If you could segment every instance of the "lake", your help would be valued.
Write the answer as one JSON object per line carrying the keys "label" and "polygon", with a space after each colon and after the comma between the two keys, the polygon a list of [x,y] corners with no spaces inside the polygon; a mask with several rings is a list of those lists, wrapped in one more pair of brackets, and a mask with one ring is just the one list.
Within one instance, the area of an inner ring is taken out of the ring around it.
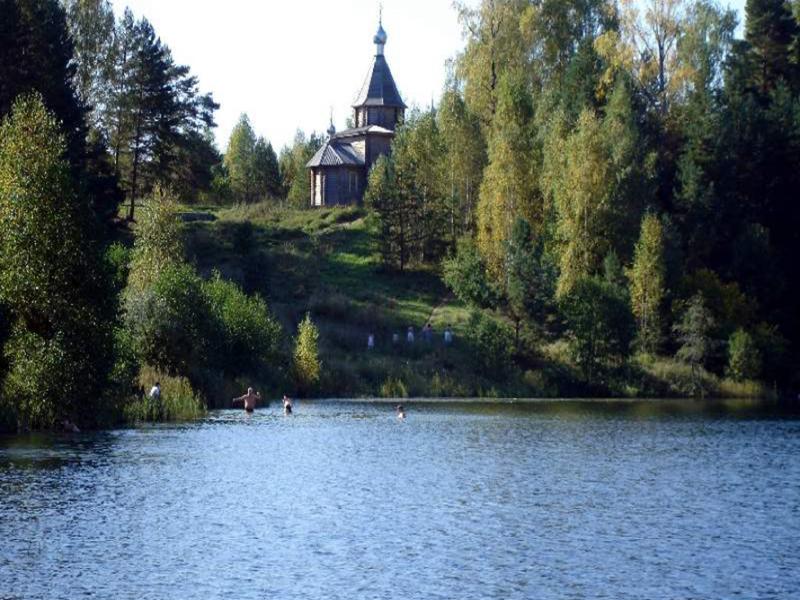
{"label": "lake", "polygon": [[800,598],[800,411],[745,403],[650,402],[406,403],[408,418],[400,422],[387,402],[297,402],[293,417],[283,417],[279,402],[250,416],[241,411],[213,412],[201,422],[84,434],[0,438],[0,599],[301,599],[495,599],[604,598],[613,599]]}

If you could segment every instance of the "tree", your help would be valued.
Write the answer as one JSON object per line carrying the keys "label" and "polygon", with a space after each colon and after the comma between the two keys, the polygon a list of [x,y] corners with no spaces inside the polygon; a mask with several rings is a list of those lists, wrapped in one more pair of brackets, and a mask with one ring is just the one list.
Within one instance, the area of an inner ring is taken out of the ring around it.
{"label": "tree", "polygon": [[446,213],[443,170],[444,164],[444,148],[433,111],[411,114],[399,129],[392,146],[392,160],[394,164],[398,197],[402,206],[409,214],[407,220],[415,243],[413,247],[415,251],[411,256],[421,262],[439,259],[444,252]]}
{"label": "tree", "polygon": [[745,38],[750,48],[750,53],[754,62],[753,76],[756,87],[764,94],[774,89],[781,80],[787,83],[797,83],[799,65],[793,63],[791,51],[793,43],[800,37],[800,26],[792,13],[791,8],[786,0],[747,0],[745,4]]}
{"label": "tree", "polygon": [[254,168],[254,157],[256,141],[256,137],[247,115],[243,113],[232,131],[225,154],[224,163],[227,170],[231,188],[239,201],[244,202],[250,202],[254,200],[256,193],[256,178]]}
{"label": "tree", "polygon": [[728,346],[728,365],[727,372],[729,376],[738,381],[747,380],[752,380],[758,378],[761,373],[761,354],[752,336],[741,328],[735,331],[729,339]]}
{"label": "tree", "polygon": [[143,190],[148,191],[155,182],[169,179],[173,174],[179,153],[192,147],[185,140],[214,125],[213,114],[218,107],[210,94],[201,95],[198,89],[197,78],[191,75],[187,66],[175,64],[169,48],[163,44],[150,23],[145,19],[135,20],[130,10],[126,10],[115,30],[112,58],[106,86],[108,97],[103,103],[101,125],[111,147],[117,174],[124,182],[129,201],[128,219],[133,221],[135,214],[135,202]]}
{"label": "tree", "polygon": [[497,280],[502,280],[504,267],[504,246],[509,237],[514,220],[518,216],[525,218],[537,233],[541,231],[543,206],[539,186],[539,176],[533,143],[534,133],[532,126],[533,110],[532,98],[521,75],[508,75],[502,78],[498,92],[498,107],[489,138],[489,160],[480,189],[477,241],[487,263],[490,275]]}
{"label": "tree", "polygon": [[102,131],[101,118],[107,98],[106,84],[113,65],[115,19],[112,4],[107,0],[62,0],[66,13],[70,36],[74,45],[74,54],[76,66],[74,78],[74,86],[81,101],[87,110],[87,116],[90,128],[98,131]]}
{"label": "tree", "polygon": [[88,202],[78,195],[70,167],[64,157],[67,142],[54,115],[45,108],[41,95],[25,95],[14,104],[10,115],[0,126],[0,302],[10,313],[13,324],[11,338],[4,349],[9,369],[3,392],[14,403],[18,421],[24,426],[49,427],[64,418],[85,423],[94,422],[94,408],[104,386],[110,367],[111,346],[112,296],[96,238]]}
{"label": "tree", "polygon": [[660,312],[665,292],[665,271],[663,229],[660,220],[653,214],[646,214],[642,222],[640,237],[635,248],[633,265],[629,273],[632,310],[637,322],[638,342],[641,349],[647,352],[655,352],[659,345],[661,334],[661,317]]}
{"label": "tree", "polygon": [[129,287],[132,292],[140,292],[153,284],[159,277],[162,271],[169,266],[182,263],[184,259],[183,228],[177,213],[177,204],[172,194],[167,190],[157,188],[145,205],[144,213],[137,226],[130,268]]}
{"label": "tree", "polygon": [[624,260],[629,259],[633,242],[632,234],[641,215],[643,200],[649,196],[648,159],[642,152],[628,88],[623,79],[614,88],[602,119],[591,110],[583,109],[573,132],[569,131],[563,120],[551,128],[547,144],[544,180],[546,189],[553,202],[555,210],[555,236],[558,248],[560,273],[557,289],[558,297],[568,293],[579,279],[598,273],[604,257],[613,250]]}
{"label": "tree", "polygon": [[506,263],[506,280],[505,293],[510,314],[515,323],[515,340],[519,342],[520,324],[525,323],[530,324],[536,329],[542,330],[548,312],[552,306],[556,276],[553,267],[544,255],[544,245],[541,238],[534,239],[530,225],[523,218],[518,217],[513,226],[511,236],[507,244]]}
{"label": "tree", "polygon": [[282,188],[282,196],[285,196],[289,205],[296,208],[308,208],[310,200],[310,180],[306,164],[322,145],[322,138],[316,134],[311,134],[308,138],[303,131],[297,131],[292,146],[283,148],[280,153],[279,166]]}
{"label": "tree", "polygon": [[443,279],[446,284],[463,303],[478,308],[487,308],[494,307],[497,303],[497,294],[495,289],[487,280],[485,263],[477,247],[471,238],[466,237],[459,240],[455,255],[443,261]]}
{"label": "tree", "polygon": [[374,164],[369,174],[367,188],[365,194],[365,205],[375,213],[380,229],[379,241],[381,254],[385,266],[403,271],[410,261],[418,246],[418,242],[412,222],[418,215],[415,198],[407,193],[400,193],[394,162],[391,156],[381,156]]}
{"label": "tree", "polygon": [[294,372],[297,385],[300,392],[306,394],[312,391],[319,381],[321,368],[318,353],[319,332],[311,319],[310,314],[306,314],[305,318],[299,323],[293,358]]}
{"label": "tree", "polygon": [[676,354],[676,358],[691,367],[692,381],[692,394],[704,393],[701,374],[705,363],[708,359],[715,347],[715,342],[710,336],[714,323],[714,319],[706,307],[703,295],[697,294],[690,299],[681,321],[673,326],[676,338],[680,346]]}
{"label": "tree", "polygon": [[475,210],[482,176],[486,161],[486,146],[477,117],[470,113],[458,89],[448,89],[443,96],[437,112],[437,122],[444,146],[444,162],[443,166],[448,225],[450,230],[451,246],[455,248],[457,238],[475,228]]}
{"label": "tree", "polygon": [[610,366],[619,365],[627,357],[634,334],[635,327],[627,299],[622,291],[597,276],[580,278],[560,300],[560,309],[568,328],[570,345],[576,364],[580,367],[587,382],[594,383],[601,371]]}
{"label": "tree", "polygon": [[256,195],[262,197],[268,197],[272,199],[276,199],[282,196],[281,181],[277,156],[271,144],[262,137],[258,137],[253,152],[253,170],[255,179]]}
{"label": "tree", "polygon": [[460,79],[464,81],[466,103],[470,111],[479,118],[483,127],[488,128],[493,122],[498,102],[497,94],[501,78],[506,71],[521,68],[525,62],[525,52],[520,27],[520,18],[526,3],[520,0],[482,0],[477,8],[463,3],[456,3],[464,35],[467,40],[466,47],[456,62],[456,71]]}

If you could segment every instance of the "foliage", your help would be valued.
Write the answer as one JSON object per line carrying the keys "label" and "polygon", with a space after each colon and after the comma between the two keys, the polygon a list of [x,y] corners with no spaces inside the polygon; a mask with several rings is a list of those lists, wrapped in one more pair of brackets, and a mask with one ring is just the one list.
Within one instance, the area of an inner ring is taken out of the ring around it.
{"label": "foliage", "polygon": [[493,279],[499,281],[503,280],[505,255],[504,246],[510,235],[515,216],[522,216],[540,232],[543,219],[541,196],[538,189],[539,177],[535,169],[538,163],[534,158],[534,132],[532,128],[533,103],[524,81],[519,75],[508,75],[502,79],[498,92],[498,107],[489,138],[489,161],[480,190],[477,224],[477,242],[486,261],[489,272]]}
{"label": "foliage", "polygon": [[171,264],[162,269],[150,286],[134,294],[129,295],[126,304],[126,324],[131,333],[133,347],[141,362],[171,375],[197,376],[199,372],[210,364],[210,352],[218,343],[211,309],[204,293],[202,280],[189,265]]}
{"label": "foliage", "polygon": [[144,367],[139,374],[138,378],[141,388],[147,391],[156,382],[160,382],[161,394],[159,398],[151,398],[146,394],[127,404],[124,409],[124,417],[126,421],[131,423],[144,422],[157,422],[186,421],[202,417],[206,412],[205,402],[197,394],[188,380],[184,377],[172,377],[165,373],[161,373],[150,367]]}
{"label": "foliage", "polygon": [[497,305],[497,295],[493,287],[487,280],[485,264],[481,255],[471,238],[466,237],[459,240],[456,254],[443,262],[443,280],[461,301],[469,305],[480,308],[487,308]]}
{"label": "foliage", "polygon": [[736,381],[751,380],[757,379],[761,373],[761,355],[752,336],[742,329],[737,329],[730,337],[728,343],[728,366],[727,371],[728,375]]}
{"label": "foliage", "polygon": [[322,365],[320,361],[318,348],[319,340],[319,331],[312,321],[308,312],[298,326],[293,357],[293,363],[295,379],[299,391],[304,394],[310,393],[320,381],[320,373]]}
{"label": "foliage", "polygon": [[497,320],[480,312],[472,312],[468,326],[469,335],[476,347],[474,358],[482,372],[489,375],[495,375],[505,373],[509,369],[511,362],[512,343],[513,337],[507,326]]}
{"label": "foliage", "polygon": [[588,383],[596,383],[595,379],[607,367],[619,366],[628,355],[634,332],[634,324],[629,304],[623,292],[613,285],[598,277],[580,278],[568,293],[560,299],[560,309],[569,330],[570,347],[576,364],[580,367]]}
{"label": "foliage", "polygon": [[660,313],[665,293],[664,285],[665,277],[664,247],[662,226],[658,218],[652,214],[647,214],[642,221],[640,238],[635,247],[634,262],[629,274],[632,311],[637,321],[638,344],[641,349],[651,353],[657,350],[662,333],[661,317]]}
{"label": "foliage", "polygon": [[282,187],[282,196],[286,197],[288,205],[295,208],[308,208],[310,200],[310,183],[305,164],[313,157],[322,144],[322,139],[316,134],[311,134],[308,138],[304,132],[298,130],[291,146],[282,148],[279,159],[279,169]]}
{"label": "foliage", "polygon": [[554,307],[554,299],[556,275],[554,267],[544,253],[544,245],[541,238],[534,240],[530,225],[522,217],[518,217],[513,226],[506,252],[506,298],[510,314],[517,324],[517,339],[519,335],[520,323],[525,322],[533,325],[541,331],[548,314]]}
{"label": "foliage", "polygon": [[170,191],[156,188],[146,205],[137,227],[130,269],[130,288],[134,291],[143,290],[155,282],[166,268],[183,261],[184,251],[182,233],[182,224],[178,217],[178,206]]}
{"label": "foliage", "polygon": [[274,365],[279,361],[280,338],[280,327],[273,319],[264,300],[257,296],[247,296],[234,283],[223,280],[218,272],[210,281],[204,283],[203,292],[208,299],[212,315],[221,331],[214,351],[217,358],[214,364],[230,375],[256,372],[268,365]]}
{"label": "foliage", "polygon": [[380,396],[384,398],[408,398],[408,391],[402,379],[390,377],[385,380],[380,389]]}
{"label": "foliage", "polygon": [[3,394],[14,403],[18,421],[25,426],[50,426],[63,417],[89,423],[109,369],[111,310],[109,287],[96,239],[88,203],[77,193],[69,164],[63,157],[67,144],[55,118],[44,106],[39,95],[22,97],[0,127],[0,304],[4,305],[13,324],[12,337],[4,349],[9,368]]}
{"label": "foliage", "polygon": [[706,307],[703,295],[697,294],[690,299],[682,320],[674,325],[673,329],[680,346],[676,354],[677,359],[690,366],[693,377],[692,394],[704,393],[700,371],[714,350],[716,345],[714,340],[710,337],[714,322],[713,317]]}

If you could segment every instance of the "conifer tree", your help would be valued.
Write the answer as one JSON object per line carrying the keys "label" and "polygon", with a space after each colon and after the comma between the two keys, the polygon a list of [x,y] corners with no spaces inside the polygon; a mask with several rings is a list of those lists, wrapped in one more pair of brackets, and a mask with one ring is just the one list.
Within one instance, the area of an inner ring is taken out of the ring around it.
{"label": "conifer tree", "polygon": [[800,34],[800,26],[792,14],[791,8],[785,0],[747,0],[745,7],[745,38],[749,45],[754,62],[754,83],[764,93],[774,89],[780,80],[790,83],[796,83],[797,71],[800,66],[792,63],[791,49],[793,44]]}
{"label": "conifer tree", "polygon": [[256,196],[263,197],[278,198],[281,194],[281,186],[278,159],[271,143],[260,136],[255,145],[253,153],[253,169],[255,178]]}
{"label": "conifer tree", "polygon": [[652,214],[647,214],[642,221],[640,237],[636,245],[633,265],[629,273],[632,310],[637,322],[639,348],[647,352],[655,352],[659,345],[661,334],[661,317],[660,312],[665,292],[664,286],[665,274],[663,229],[659,218]]}

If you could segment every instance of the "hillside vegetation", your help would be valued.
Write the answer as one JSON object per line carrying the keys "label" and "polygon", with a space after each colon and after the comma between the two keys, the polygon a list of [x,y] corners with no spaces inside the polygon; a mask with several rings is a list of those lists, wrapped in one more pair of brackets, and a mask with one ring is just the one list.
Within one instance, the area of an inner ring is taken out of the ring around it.
{"label": "hillside vegetation", "polygon": [[[320,331],[321,380],[313,395],[327,397],[391,396],[473,397],[633,396],[690,396],[691,375],[686,367],[669,359],[640,357],[609,375],[606,384],[584,383],[562,340],[551,340],[538,355],[514,350],[512,323],[489,310],[476,313],[457,300],[442,283],[441,276],[434,268],[415,268],[402,273],[385,270],[378,248],[379,236],[376,225],[364,209],[353,207],[294,211],[267,202],[226,208],[215,207],[185,208],[187,255],[204,277],[216,272],[242,286],[245,291],[263,296],[283,328],[286,349],[299,322],[308,312]],[[707,395],[757,396],[765,393],[759,384],[736,384],[704,372]],[[271,373],[261,379],[271,382],[273,396],[292,386],[284,373]],[[489,339],[477,314],[497,325],[494,338]],[[420,331],[428,321],[433,327],[432,342],[426,343]],[[451,325],[455,343],[445,346],[443,331]],[[415,343],[406,342],[407,327],[414,327]],[[376,336],[374,350],[366,348],[369,334]],[[401,339],[393,344],[394,333]]]}

